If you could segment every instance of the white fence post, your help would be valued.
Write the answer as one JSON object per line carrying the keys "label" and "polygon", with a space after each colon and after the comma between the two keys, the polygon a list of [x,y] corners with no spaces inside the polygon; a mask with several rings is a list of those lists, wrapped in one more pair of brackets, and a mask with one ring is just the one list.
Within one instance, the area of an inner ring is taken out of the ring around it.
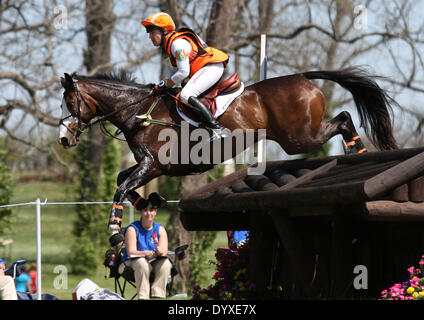
{"label": "white fence post", "polygon": [[267,79],[267,65],[266,46],[266,34],[262,34],[261,36],[260,55],[260,81]]}
{"label": "white fence post", "polygon": [[[267,65],[266,44],[266,34],[261,34],[260,55],[260,81],[267,79]],[[257,148],[257,154],[258,168],[260,162],[265,162],[266,160],[266,139],[261,139],[258,141]]]}
{"label": "white fence post", "polygon": [[41,300],[42,285],[41,276],[41,205],[40,198],[37,198],[36,201],[36,253],[37,275],[37,290],[36,292],[37,296],[37,300]]}
{"label": "white fence post", "polygon": [[130,204],[129,207],[129,224],[133,222],[134,220],[134,206]]}

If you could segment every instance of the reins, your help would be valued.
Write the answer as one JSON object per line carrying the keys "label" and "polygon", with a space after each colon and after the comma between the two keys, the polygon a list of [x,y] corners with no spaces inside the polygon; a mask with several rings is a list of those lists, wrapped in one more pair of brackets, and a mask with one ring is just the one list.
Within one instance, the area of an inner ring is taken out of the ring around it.
{"label": "reins", "polygon": [[[105,115],[101,116],[97,119],[88,123],[81,122],[81,102],[83,101],[86,106],[94,113],[94,112],[82,94],[78,85],[78,81],[74,81],[75,92],[77,92],[77,106],[76,117],[78,121],[78,126],[75,134],[75,130],[64,124],[64,120],[72,116],[70,115],[60,120],[59,124],[64,125],[69,132],[77,137],[86,129],[100,123],[103,133],[111,137],[121,141],[126,141],[125,139],[121,139],[117,137],[122,131],[118,128],[113,135],[106,127],[104,122],[114,115],[135,105],[140,105],[124,120],[124,124],[134,117],[142,120],[140,123],[140,128],[146,127],[151,124],[155,124],[170,127],[181,127],[179,124],[167,122],[162,120],[152,119],[151,114],[153,112],[162,96],[156,96],[152,104],[146,113],[140,116],[136,115],[144,105],[142,102],[156,95],[154,91],[153,91],[145,96],[143,98],[132,103],[121,107]],[[167,94],[176,100],[181,101],[179,98],[166,91]]]}

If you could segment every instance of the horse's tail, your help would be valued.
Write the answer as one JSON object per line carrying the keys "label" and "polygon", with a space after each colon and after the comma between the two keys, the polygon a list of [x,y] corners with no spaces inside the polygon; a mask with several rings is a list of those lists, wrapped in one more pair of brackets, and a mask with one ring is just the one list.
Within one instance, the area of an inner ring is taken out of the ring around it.
{"label": "horse's tail", "polygon": [[393,133],[392,122],[389,113],[393,114],[391,106],[392,103],[397,105],[396,101],[389,96],[372,78],[378,78],[357,67],[351,67],[342,70],[334,71],[314,71],[303,73],[304,76],[309,79],[321,79],[334,81],[351,93],[354,99],[360,117],[361,125],[364,129],[366,134],[369,135],[369,130],[371,127],[371,133],[370,137],[375,146],[382,150],[398,149]]}

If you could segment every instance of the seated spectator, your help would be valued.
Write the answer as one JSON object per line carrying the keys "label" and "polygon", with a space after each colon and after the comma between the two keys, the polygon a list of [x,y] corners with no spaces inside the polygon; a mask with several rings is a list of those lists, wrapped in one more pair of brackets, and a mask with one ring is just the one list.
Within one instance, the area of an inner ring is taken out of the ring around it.
{"label": "seated spectator", "polygon": [[[141,219],[132,223],[126,228],[125,235],[125,244],[124,261],[129,259],[129,265],[133,268],[137,291],[138,295],[138,299],[150,299],[150,284],[149,280],[151,271],[153,270],[155,277],[151,287],[151,297],[166,298],[166,288],[171,271],[172,265],[171,260],[167,257],[168,251],[168,240],[167,233],[164,227],[158,223],[154,222],[158,207],[165,205],[167,203],[155,192],[155,196],[150,195],[145,207],[141,211]],[[142,257],[133,259],[134,256]]]}
{"label": "seated spectator", "polygon": [[248,241],[250,231],[246,230],[238,230],[234,231],[227,231],[228,245],[228,246],[232,251],[236,251],[238,247],[242,246],[242,245]]}
{"label": "seated spectator", "polygon": [[28,271],[28,274],[31,278],[31,289],[30,293],[36,293],[37,287],[36,288],[37,282],[37,272],[36,270],[37,266],[36,262],[32,262]]}
{"label": "seated spectator", "polygon": [[26,270],[25,265],[21,265],[23,266],[20,266],[20,272],[21,272],[19,276],[15,278],[16,291],[19,292],[31,292],[31,278],[26,272]]}
{"label": "seated spectator", "polygon": [[18,300],[17,295],[13,278],[11,276],[5,275],[5,268],[6,268],[4,260],[0,259],[0,300]]}

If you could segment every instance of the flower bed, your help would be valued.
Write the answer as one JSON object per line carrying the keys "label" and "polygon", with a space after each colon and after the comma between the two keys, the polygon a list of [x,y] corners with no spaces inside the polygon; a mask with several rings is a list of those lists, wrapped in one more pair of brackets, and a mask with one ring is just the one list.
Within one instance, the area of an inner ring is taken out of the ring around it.
{"label": "flower bed", "polygon": [[381,300],[424,300],[424,254],[419,262],[419,266],[417,269],[413,266],[407,269],[410,275],[408,280],[402,283],[397,283],[388,289],[381,292]]}
{"label": "flower bed", "polygon": [[[256,298],[256,285],[249,278],[247,269],[249,258],[248,241],[236,250],[232,250],[228,248],[218,248],[216,255],[217,262],[213,262],[216,266],[216,272],[213,277],[215,284],[203,289],[197,285],[193,285],[193,300],[202,300],[211,299],[215,300],[246,299],[252,299]],[[274,287],[269,287],[264,297],[262,298],[278,298],[282,292],[282,287],[278,285]]]}

